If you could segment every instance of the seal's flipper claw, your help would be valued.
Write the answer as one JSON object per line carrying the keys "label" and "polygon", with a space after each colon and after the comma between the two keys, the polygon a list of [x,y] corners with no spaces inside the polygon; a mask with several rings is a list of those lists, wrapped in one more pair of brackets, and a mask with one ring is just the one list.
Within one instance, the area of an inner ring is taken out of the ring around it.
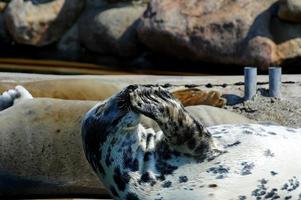
{"label": "seal's flipper claw", "polygon": [[0,95],[0,111],[4,110],[25,99],[31,99],[33,98],[31,94],[22,86],[19,85],[14,88],[16,89],[11,89],[2,93],[2,95]]}
{"label": "seal's flipper claw", "polygon": [[157,112],[155,111],[156,107],[154,104],[156,104],[156,102],[153,102],[149,99],[144,96],[146,94],[142,95],[137,91],[130,94],[130,99],[133,110],[144,115],[153,119],[160,117],[158,115],[157,117]]}
{"label": "seal's flipper claw", "polygon": [[1,111],[13,105],[13,103],[14,99],[13,99],[8,92],[4,92],[0,97],[0,111]]}

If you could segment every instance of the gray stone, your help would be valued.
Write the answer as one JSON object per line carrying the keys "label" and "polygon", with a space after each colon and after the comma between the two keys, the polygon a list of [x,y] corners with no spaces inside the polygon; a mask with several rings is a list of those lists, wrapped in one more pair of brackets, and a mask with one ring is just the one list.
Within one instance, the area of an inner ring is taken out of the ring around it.
{"label": "gray stone", "polygon": [[76,23],[62,36],[57,45],[57,48],[59,52],[63,53],[64,56],[69,58],[72,59],[76,59],[80,57],[81,45],[80,45],[78,29],[78,23]]}
{"label": "gray stone", "polygon": [[285,21],[281,20],[280,19],[276,17],[272,19],[271,24],[271,30],[273,34],[273,39],[276,44],[277,44],[277,48],[279,60],[284,61],[288,59],[292,59],[297,58],[301,56],[301,24],[298,24]]}
{"label": "gray stone", "polygon": [[130,56],[136,56],[139,52],[139,43],[137,39],[136,31],[137,21],[144,11],[146,7],[144,6],[138,6],[130,4],[118,4],[117,6],[104,10],[95,9],[85,13],[79,21],[79,30],[80,40],[83,45],[88,49],[95,52],[105,55],[114,55],[127,57]]}
{"label": "gray stone", "polygon": [[0,37],[1,43],[5,43],[7,44],[11,42],[11,39],[9,35],[8,31],[6,27],[3,13],[0,13]]}
{"label": "gray stone", "polygon": [[2,13],[5,9],[7,5],[7,3],[5,2],[0,2],[0,13]]}
{"label": "gray stone", "polygon": [[109,3],[119,3],[126,2],[130,2],[134,4],[146,4],[150,1],[148,0],[105,0]]}
{"label": "gray stone", "polygon": [[141,41],[154,51],[174,56],[188,60],[199,61],[205,61],[213,63],[261,66],[265,69],[269,64],[278,62],[276,45],[273,43],[272,36],[269,30],[272,6],[277,0],[219,0],[215,1],[209,0],[200,1],[188,0],[172,1],[174,0],[152,0],[147,10],[144,15],[138,28],[138,34]]}
{"label": "gray stone", "polygon": [[57,0],[44,2],[42,1],[37,1],[29,0],[31,1],[21,0],[12,0],[9,4],[5,11],[5,18],[8,29],[12,37],[17,43],[33,45],[38,46],[43,46],[51,43],[58,40],[72,25],[80,13],[84,6],[85,0]]}
{"label": "gray stone", "polygon": [[108,6],[108,2],[105,0],[86,0],[86,9],[92,9],[99,8],[103,8],[107,6]]}
{"label": "gray stone", "polygon": [[293,22],[301,23],[301,1],[299,0],[279,0],[279,6],[278,15],[280,19],[288,21]]}

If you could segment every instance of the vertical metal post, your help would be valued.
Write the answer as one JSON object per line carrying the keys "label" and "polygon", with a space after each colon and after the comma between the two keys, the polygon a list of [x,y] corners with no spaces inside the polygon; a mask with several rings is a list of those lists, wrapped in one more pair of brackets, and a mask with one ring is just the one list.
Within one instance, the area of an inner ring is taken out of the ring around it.
{"label": "vertical metal post", "polygon": [[272,97],[280,97],[281,95],[281,79],[282,71],[281,67],[270,67],[269,70],[269,96]]}
{"label": "vertical metal post", "polygon": [[257,68],[253,67],[245,67],[244,69],[245,87],[244,96],[244,100],[249,100],[253,98],[255,96],[257,88]]}

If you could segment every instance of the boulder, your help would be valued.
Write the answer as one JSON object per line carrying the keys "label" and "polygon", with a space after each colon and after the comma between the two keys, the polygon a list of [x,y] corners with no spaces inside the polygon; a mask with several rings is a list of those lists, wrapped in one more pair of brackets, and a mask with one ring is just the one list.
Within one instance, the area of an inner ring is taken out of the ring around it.
{"label": "boulder", "polygon": [[199,1],[189,0],[180,0],[176,1],[170,0],[152,0],[142,18],[138,27],[138,33],[140,40],[152,50],[161,53],[192,61],[205,61],[215,63],[245,65],[253,65],[265,68],[270,64],[274,64],[279,62],[277,55],[277,46],[273,41],[273,37],[269,29],[271,18],[271,14],[274,9],[275,0],[218,0],[214,1],[208,0]]}
{"label": "boulder", "polygon": [[0,13],[2,13],[5,9],[7,5],[7,3],[5,2],[0,2]]}
{"label": "boulder", "polygon": [[64,58],[68,58],[74,60],[75,60],[80,57],[81,47],[79,39],[78,28],[78,23],[75,23],[61,38],[58,42],[57,44],[57,48],[59,52],[60,52],[63,54]]}
{"label": "boulder", "polygon": [[107,6],[108,6],[108,2],[105,0],[86,0],[86,9],[92,9],[99,8],[103,8]]}
{"label": "boulder", "polygon": [[85,0],[58,0],[43,2],[45,1],[36,1],[16,0],[12,0],[9,4],[5,11],[5,18],[8,29],[11,35],[16,42],[21,44],[25,44],[37,46],[43,46],[51,43],[58,40],[72,25],[80,13],[85,4]]}
{"label": "boulder", "polygon": [[150,1],[148,0],[106,0],[106,2],[111,3],[115,3],[126,2],[130,2],[134,4],[146,4]]}
{"label": "boulder", "polygon": [[4,14],[0,12],[0,43],[9,44],[11,42],[11,38],[10,38],[9,34],[5,25]]}
{"label": "boulder", "polygon": [[290,59],[300,58],[301,56],[301,24],[297,24],[281,20],[276,17],[272,19],[271,26],[271,30],[273,34],[273,37],[274,41],[277,45],[277,52],[279,59],[280,60],[284,61]]}
{"label": "boulder", "polygon": [[288,21],[293,22],[301,23],[301,1],[299,0],[279,0],[279,6],[278,15],[280,19]]}
{"label": "boulder", "polygon": [[103,55],[114,55],[127,57],[136,56],[139,52],[139,45],[136,32],[137,21],[147,7],[141,5],[125,4],[117,4],[115,7],[103,10],[98,9],[90,10],[84,14],[79,21],[79,34],[81,43],[89,50],[99,53]]}
{"label": "boulder", "polygon": [[4,15],[3,13],[7,5],[7,2],[0,2],[0,43],[8,43],[10,42],[10,38],[8,34],[7,29],[5,25]]}

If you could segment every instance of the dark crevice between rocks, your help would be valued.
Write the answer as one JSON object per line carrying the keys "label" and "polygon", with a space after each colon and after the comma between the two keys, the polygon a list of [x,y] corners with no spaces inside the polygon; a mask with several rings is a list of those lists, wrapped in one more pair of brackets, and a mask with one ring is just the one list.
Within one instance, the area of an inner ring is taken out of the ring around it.
{"label": "dark crevice between rocks", "polygon": [[[43,47],[37,47],[26,45],[9,44],[1,42],[0,49],[0,57],[5,58],[20,58],[27,59],[50,60],[73,61],[78,62],[91,63],[105,66],[109,69],[121,69],[130,72],[134,72],[145,73],[151,70],[163,71],[161,72],[165,74],[169,72],[177,72],[196,73],[206,75],[244,75],[243,66],[219,64],[203,62],[194,62],[183,60],[168,56],[156,54],[151,52],[143,51],[136,57],[120,57],[109,55],[100,55],[94,52],[92,52],[82,47],[80,51],[76,56],[69,52],[60,52],[57,48],[57,42]],[[284,74],[288,74],[301,73],[301,58],[300,61],[287,61],[282,65]],[[258,73],[263,75],[267,75],[267,72],[259,70]],[[236,86],[244,83],[235,83]],[[222,84],[221,87],[226,87],[226,84]],[[208,83],[208,88],[211,86]]]}

